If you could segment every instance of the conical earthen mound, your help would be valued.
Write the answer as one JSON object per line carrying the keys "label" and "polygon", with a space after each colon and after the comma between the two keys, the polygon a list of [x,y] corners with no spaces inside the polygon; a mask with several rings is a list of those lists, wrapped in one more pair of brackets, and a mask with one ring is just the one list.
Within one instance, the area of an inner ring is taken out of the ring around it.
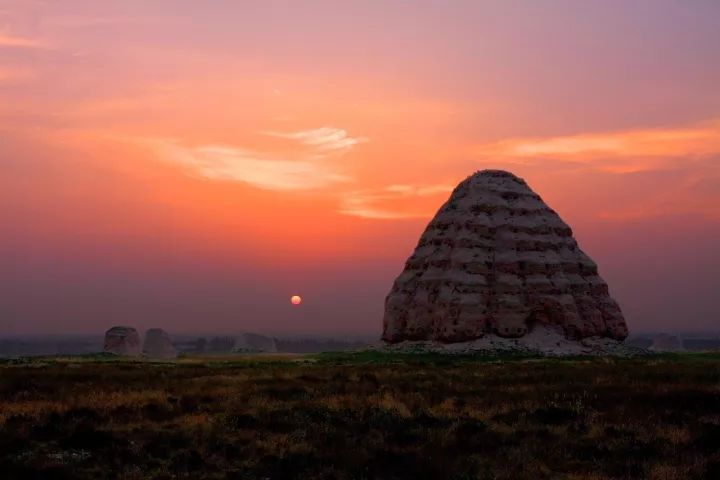
{"label": "conical earthen mound", "polygon": [[568,225],[533,192],[523,180],[506,171],[486,170],[476,173],[460,183],[426,228],[414,252],[386,298],[383,339],[392,343],[408,340],[432,340],[444,342],[465,342],[491,333],[504,337],[522,337],[537,325],[553,326],[562,330],[567,338],[575,339],[596,336],[622,340],[628,335],[627,327],[619,306],[609,295],[607,285],[598,274],[596,265],[578,246]]}
{"label": "conical earthen mound", "polygon": [[178,356],[177,352],[172,343],[171,338],[167,332],[159,328],[152,328],[146,331],[143,347],[143,351],[148,357],[165,359],[168,358],[174,358]]}

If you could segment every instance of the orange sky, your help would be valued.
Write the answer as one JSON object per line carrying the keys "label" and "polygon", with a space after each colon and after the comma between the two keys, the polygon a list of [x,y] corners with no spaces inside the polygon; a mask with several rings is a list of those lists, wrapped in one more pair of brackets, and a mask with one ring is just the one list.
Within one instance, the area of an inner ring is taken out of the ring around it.
{"label": "orange sky", "polygon": [[[635,330],[713,329],[720,323],[720,253],[720,62],[720,6],[714,2],[541,1],[527,4],[492,1],[423,2],[131,1],[127,2],[0,0],[0,263],[0,333],[104,330],[114,322],[164,327],[171,331],[379,332],[383,298],[423,228],[456,183],[480,168],[504,168],[522,176],[573,227],[582,246],[596,261]],[[291,293],[304,295],[302,309],[286,310]]]}

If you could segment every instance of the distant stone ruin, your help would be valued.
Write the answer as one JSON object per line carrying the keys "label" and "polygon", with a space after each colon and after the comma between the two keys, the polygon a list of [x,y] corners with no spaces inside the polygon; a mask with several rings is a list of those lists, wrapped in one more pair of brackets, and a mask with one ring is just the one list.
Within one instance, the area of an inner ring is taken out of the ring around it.
{"label": "distant stone ruin", "polygon": [[231,352],[235,343],[235,338],[231,336],[223,336],[221,337],[214,337],[210,339],[207,343],[206,350],[212,353],[224,353]]}
{"label": "distant stone ruin", "polygon": [[244,333],[235,338],[235,342],[232,349],[234,352],[255,353],[277,353],[278,350],[276,342],[274,338],[252,333]]}
{"label": "distant stone ruin", "polygon": [[143,347],[143,351],[145,355],[151,358],[165,359],[176,358],[178,354],[171,341],[171,339],[168,333],[162,329],[158,328],[153,328],[146,331]]}
{"label": "distant stone ruin", "polygon": [[210,353],[276,353],[278,350],[275,338],[253,333],[243,333],[237,336],[231,336],[215,337],[211,338],[207,345],[207,351]]}
{"label": "distant stone ruin", "polygon": [[596,264],[579,248],[570,228],[523,180],[508,172],[496,170],[485,170],[476,173],[460,183],[426,228],[414,252],[397,278],[385,302],[383,340],[391,344],[404,341],[467,342],[491,335],[505,339],[521,339],[539,327],[556,331],[565,339],[576,340],[592,337],[623,340],[629,333],[619,305],[610,297],[607,284],[598,274]]}
{"label": "distant stone ruin", "polygon": [[136,329],[128,326],[116,326],[111,328],[105,333],[104,346],[104,352],[125,356],[140,356],[142,353],[140,337]]}

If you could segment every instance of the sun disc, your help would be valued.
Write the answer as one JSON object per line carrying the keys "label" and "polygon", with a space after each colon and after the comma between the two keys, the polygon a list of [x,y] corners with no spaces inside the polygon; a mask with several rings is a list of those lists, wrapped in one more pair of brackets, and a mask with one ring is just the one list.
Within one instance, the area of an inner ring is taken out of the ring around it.
{"label": "sun disc", "polygon": [[298,295],[293,295],[290,300],[293,305],[298,305],[302,302],[302,298]]}

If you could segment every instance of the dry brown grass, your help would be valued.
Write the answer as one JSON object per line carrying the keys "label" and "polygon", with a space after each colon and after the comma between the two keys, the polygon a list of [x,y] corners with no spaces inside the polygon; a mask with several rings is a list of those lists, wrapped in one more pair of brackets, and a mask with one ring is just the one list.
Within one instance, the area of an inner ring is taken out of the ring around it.
{"label": "dry brown grass", "polygon": [[281,357],[196,358],[166,363],[96,361],[64,359],[0,365],[0,478],[351,478],[636,479],[720,478],[720,357],[678,357],[625,360],[515,360],[488,362],[476,359],[423,356],[376,356],[366,354],[349,356]]}

